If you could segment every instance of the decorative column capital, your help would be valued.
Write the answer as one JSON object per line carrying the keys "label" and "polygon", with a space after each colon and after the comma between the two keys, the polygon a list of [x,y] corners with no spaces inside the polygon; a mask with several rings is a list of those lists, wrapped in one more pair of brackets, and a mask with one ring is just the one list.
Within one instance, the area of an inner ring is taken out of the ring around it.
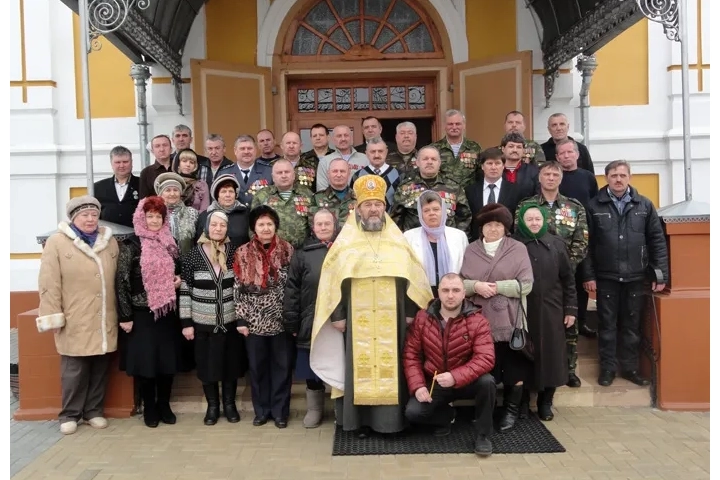
{"label": "decorative column capital", "polygon": [[584,76],[592,76],[598,65],[595,55],[586,55],[582,54],[577,57],[576,69]]}
{"label": "decorative column capital", "polygon": [[139,82],[145,84],[152,75],[150,72],[150,66],[143,64],[132,64],[130,71],[130,75],[137,83]]}

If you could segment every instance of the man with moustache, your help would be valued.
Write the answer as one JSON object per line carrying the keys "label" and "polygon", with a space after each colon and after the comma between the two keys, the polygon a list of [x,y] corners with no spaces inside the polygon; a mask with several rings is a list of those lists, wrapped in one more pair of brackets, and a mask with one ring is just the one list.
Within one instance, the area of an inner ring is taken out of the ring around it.
{"label": "man with moustache", "polygon": [[503,179],[508,182],[516,184],[534,193],[539,190],[538,177],[538,166],[532,163],[525,163],[522,159],[524,154],[526,141],[524,137],[517,133],[508,133],[503,138],[501,142],[501,147],[505,161],[505,169],[503,175]]}
{"label": "man with moustache", "polygon": [[380,176],[367,175],[358,179],[353,186],[359,205],[329,250],[323,264],[318,290],[310,353],[310,366],[319,377],[334,388],[331,397],[336,400],[336,424],[346,431],[356,431],[361,438],[370,435],[372,431],[383,434],[398,433],[406,427],[404,408],[408,400],[408,394],[400,364],[406,329],[419,309],[426,307],[432,299],[432,293],[422,265],[403,235],[385,212],[385,183]]}
{"label": "man with moustache", "polygon": [[101,205],[100,219],[109,222],[132,227],[132,218],[139,201],[139,177],[132,175],[132,153],[125,146],[115,146],[110,153],[110,160],[113,176],[94,183],[94,195]]}
{"label": "man with moustache", "polygon": [[369,165],[360,170],[354,174],[350,182],[351,188],[356,180],[363,176],[372,174],[381,176],[384,180],[386,184],[386,209],[389,212],[393,204],[395,192],[401,181],[401,173],[395,168],[387,163],[388,153],[388,147],[382,138],[371,138],[367,143],[366,154],[369,160]]}
{"label": "man with moustache", "polygon": [[[395,151],[390,150],[386,159],[387,164],[397,169],[400,174],[404,175],[416,169],[417,145],[417,128],[412,122],[406,121],[397,125],[396,130],[396,137],[397,147]],[[371,156],[366,151],[366,155]]]}
{"label": "man with moustache", "polygon": [[639,352],[643,314],[647,293],[662,291],[669,280],[668,251],[661,221],[651,201],[631,186],[631,172],[629,163],[624,160],[614,160],[605,167],[607,187],[600,189],[597,196],[590,201],[588,209],[589,227],[589,241],[588,256],[585,264],[585,289],[589,292],[597,292],[598,342],[600,369],[598,384],[607,387],[613,383],[619,365],[622,378],[644,387],[650,383],[639,374]]}
{"label": "man with moustache", "polygon": [[329,186],[328,175],[329,163],[336,158],[342,158],[348,162],[350,169],[350,177],[359,170],[368,165],[369,161],[366,155],[357,151],[352,145],[352,133],[350,127],[343,125],[338,125],[333,130],[333,142],[337,150],[321,158],[318,165],[316,181],[316,192],[324,191]]}
{"label": "man with moustache", "polygon": [[[522,158],[525,163],[532,163],[538,165],[547,160],[541,145],[534,141],[526,138],[524,148],[524,152]],[[508,113],[505,118],[504,128],[506,134],[511,133],[517,133],[524,136],[526,128],[524,115],[519,111],[515,110]]]}
{"label": "man with moustache", "polygon": [[[589,236],[586,212],[582,204],[574,198],[570,198],[561,194],[559,189],[563,176],[563,170],[557,162],[545,162],[540,167],[539,181],[540,185],[540,193],[521,202],[515,213],[515,226],[517,226],[517,217],[522,207],[527,204],[536,204],[546,210],[548,222],[552,231],[561,237],[566,243],[573,271],[577,273],[578,267],[586,256]],[[567,386],[573,388],[581,387],[581,380],[576,376],[578,327],[576,322],[566,330],[566,339],[569,373]]]}

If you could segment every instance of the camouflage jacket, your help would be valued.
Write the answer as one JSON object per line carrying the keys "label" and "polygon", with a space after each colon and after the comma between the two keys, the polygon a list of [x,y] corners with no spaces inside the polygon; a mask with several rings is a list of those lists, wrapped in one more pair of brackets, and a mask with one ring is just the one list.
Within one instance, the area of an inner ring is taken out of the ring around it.
{"label": "camouflage jacket", "polygon": [[520,208],[529,203],[536,203],[546,209],[550,229],[564,240],[568,248],[571,264],[575,270],[579,264],[587,256],[588,242],[588,227],[585,209],[579,201],[559,194],[552,207],[541,193],[521,201],[515,214],[515,226],[517,227],[517,220]]}
{"label": "camouflage jacket", "polygon": [[328,187],[326,190],[316,193],[313,198],[313,204],[311,208],[311,215],[314,215],[321,208],[327,208],[335,214],[339,224],[339,228],[343,227],[349,215],[355,210],[356,204],[356,197],[353,189],[348,188],[346,193],[344,199],[340,199],[332,187]]}
{"label": "camouflage jacket", "polygon": [[456,158],[446,136],[439,141],[431,144],[439,150],[441,158],[441,174],[444,174],[462,186],[463,188],[475,182],[480,166],[478,162],[478,157],[482,150],[480,144],[471,140],[464,138]]}
{"label": "camouflage jacket", "polygon": [[468,232],[471,219],[471,212],[463,187],[441,173],[436,179],[428,180],[422,178],[417,171],[406,175],[396,190],[394,198],[394,203],[391,213],[392,219],[403,232],[420,226],[417,210],[417,200],[422,193],[427,190],[432,190],[438,193],[445,201],[447,209],[447,218],[446,225]]}
{"label": "camouflage jacket", "polygon": [[[316,178],[319,159],[314,150],[313,149],[300,155],[300,159],[295,167],[296,179],[296,185],[302,185],[314,192],[316,191]],[[334,149],[328,149],[327,154],[333,153]]]}
{"label": "camouflage jacket", "polygon": [[311,191],[304,187],[293,186],[292,194],[286,202],[279,194],[277,186],[273,185],[262,189],[253,198],[251,206],[254,208],[260,205],[267,205],[276,210],[280,219],[280,227],[277,234],[296,248],[300,248],[310,232],[308,220],[309,218],[313,195]]}
{"label": "camouflage jacket", "polygon": [[414,149],[411,153],[403,154],[398,151],[391,152],[387,155],[386,162],[389,165],[397,169],[401,175],[405,175],[417,169],[416,161],[417,153],[417,149]]}

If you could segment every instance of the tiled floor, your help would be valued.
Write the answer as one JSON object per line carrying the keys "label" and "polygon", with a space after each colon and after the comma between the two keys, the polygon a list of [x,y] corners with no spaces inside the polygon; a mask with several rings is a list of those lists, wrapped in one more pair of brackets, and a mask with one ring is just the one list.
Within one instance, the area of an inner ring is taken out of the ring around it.
{"label": "tiled floor", "polygon": [[[350,457],[331,457],[333,429],[332,421],[327,421],[319,429],[305,430],[298,415],[292,417],[289,429],[280,431],[271,424],[253,428],[247,416],[237,425],[222,421],[212,427],[203,426],[201,414],[181,414],[177,425],[147,429],[139,418],[112,420],[106,430],[94,430],[86,425],[81,426],[76,434],[62,438],[41,453],[16,475],[15,479],[91,480],[156,479],[277,479],[290,480],[355,479],[370,480],[387,478],[440,480],[483,479],[649,479],[689,480],[709,478],[709,414],[661,412],[647,408],[559,407],[554,421],[546,425],[567,450],[564,454],[496,455],[484,460],[472,455],[425,455]],[[20,438],[13,436],[12,465],[22,461],[16,443],[32,446],[27,435],[43,435],[35,424]],[[56,436],[57,422],[46,422],[47,444]],[[26,421],[15,428],[22,429]]]}

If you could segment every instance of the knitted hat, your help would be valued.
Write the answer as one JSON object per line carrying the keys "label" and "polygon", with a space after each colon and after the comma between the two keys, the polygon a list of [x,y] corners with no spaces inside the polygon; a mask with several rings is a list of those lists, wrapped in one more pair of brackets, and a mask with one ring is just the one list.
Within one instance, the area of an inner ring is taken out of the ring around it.
{"label": "knitted hat", "polygon": [[217,201],[220,188],[229,184],[233,187],[235,191],[237,197],[237,193],[240,188],[240,184],[235,175],[231,174],[223,174],[214,179],[211,185],[211,193],[213,200]]}
{"label": "knitted hat", "polygon": [[99,213],[101,209],[100,202],[95,197],[88,195],[76,197],[69,200],[66,206],[66,212],[69,219],[72,222],[77,215],[83,211],[93,209]]}
{"label": "knitted hat", "polygon": [[266,205],[259,205],[251,210],[249,214],[249,223],[250,229],[254,234],[256,222],[262,217],[266,216],[270,217],[274,222],[276,231],[280,228],[280,220],[279,216],[275,210],[271,207]]}
{"label": "knitted hat", "polygon": [[182,192],[185,190],[186,186],[185,180],[178,174],[173,172],[166,172],[159,175],[156,179],[154,183],[154,189],[159,197],[165,189],[171,186],[175,186]]}
{"label": "knitted hat", "polygon": [[506,234],[510,232],[513,224],[513,216],[509,209],[503,205],[498,203],[490,203],[492,204],[485,205],[478,213],[476,217],[479,228],[481,231],[485,224],[495,221],[501,223],[505,228]]}
{"label": "knitted hat", "polygon": [[357,206],[368,200],[379,200],[386,204],[386,184],[384,179],[377,175],[364,175],[356,180],[353,186],[357,201]]}

